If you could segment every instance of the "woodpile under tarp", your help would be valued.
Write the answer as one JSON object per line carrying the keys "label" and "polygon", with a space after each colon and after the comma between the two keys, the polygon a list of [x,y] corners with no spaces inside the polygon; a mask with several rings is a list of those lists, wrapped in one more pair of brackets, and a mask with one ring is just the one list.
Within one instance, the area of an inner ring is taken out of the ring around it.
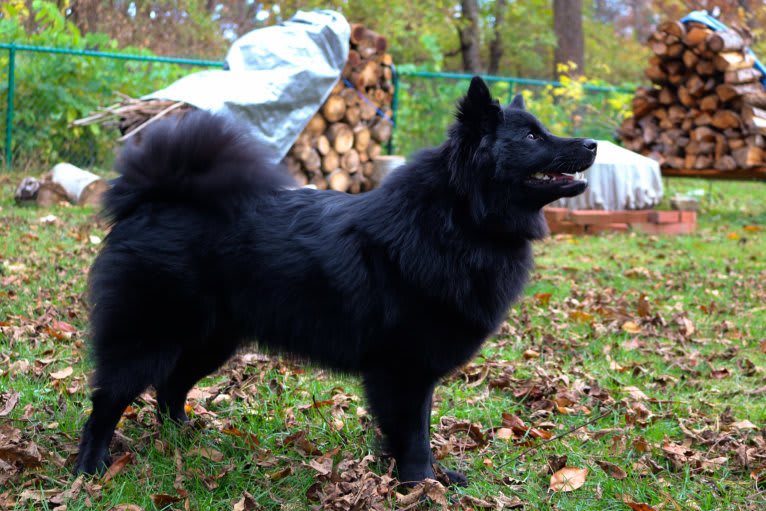
{"label": "woodpile under tarp", "polygon": [[320,189],[330,189],[355,193],[376,187],[373,159],[384,152],[383,144],[389,141],[393,130],[391,106],[394,92],[392,60],[390,54],[386,53],[388,42],[386,38],[358,24],[352,24],[349,56],[341,77],[322,107],[314,116],[300,135],[284,160],[290,174],[302,185],[311,184]]}
{"label": "woodpile under tarp", "polygon": [[[393,135],[392,106],[394,90],[392,57],[387,53],[388,43],[386,38],[359,24],[352,24],[348,59],[341,76],[326,101],[308,123],[283,160],[288,171],[300,185],[312,184],[319,189],[329,189],[357,193],[374,188],[377,182],[373,160],[384,152],[384,146]],[[145,127],[161,118],[182,113],[194,108],[185,103],[158,99],[146,100],[135,99],[122,95],[123,101],[100,109],[88,117],[71,123],[79,126],[96,123],[116,124],[122,135],[119,142],[139,135]]]}
{"label": "woodpile under tarp", "polygon": [[647,41],[654,54],[645,73],[653,85],[637,89],[632,105],[634,115],[623,122],[619,132],[626,148],[657,159],[664,169],[712,169],[725,172],[764,166],[766,144],[766,90],[761,82],[762,74],[754,67],[755,59],[747,49],[752,40],[749,30],[738,28],[716,31],[699,22],[668,21],[661,24]]}

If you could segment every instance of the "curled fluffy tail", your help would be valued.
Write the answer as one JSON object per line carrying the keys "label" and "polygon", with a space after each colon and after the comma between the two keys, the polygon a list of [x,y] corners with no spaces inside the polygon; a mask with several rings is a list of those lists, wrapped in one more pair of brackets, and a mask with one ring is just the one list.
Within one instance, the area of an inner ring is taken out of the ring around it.
{"label": "curled fluffy tail", "polygon": [[121,176],[105,197],[104,208],[107,215],[114,221],[127,217],[140,205],[149,202],[199,203],[218,209],[234,208],[243,199],[294,184],[286,172],[278,166],[269,163],[258,148],[258,143],[241,128],[221,117],[202,111],[194,111],[183,116],[160,121],[142,132],[140,142],[127,144],[120,154],[116,167]]}

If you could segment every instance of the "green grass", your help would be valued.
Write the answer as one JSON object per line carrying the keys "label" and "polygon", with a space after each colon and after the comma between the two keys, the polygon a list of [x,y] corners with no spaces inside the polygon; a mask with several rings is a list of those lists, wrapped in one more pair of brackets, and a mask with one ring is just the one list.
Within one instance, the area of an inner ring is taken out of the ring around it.
{"label": "green grass", "polygon": [[[452,448],[441,464],[468,474],[471,484],[446,492],[456,508],[476,508],[460,498],[518,497],[527,509],[605,510],[628,509],[622,494],[657,508],[690,510],[763,509],[766,495],[750,473],[766,465],[766,233],[766,184],[669,180],[665,195],[702,189],[702,210],[695,235],[671,237],[623,234],[582,237],[558,236],[535,245],[537,267],[524,298],[510,309],[506,324],[472,363],[436,389],[433,415],[434,447],[451,436]],[[128,502],[144,509],[229,509],[248,492],[264,509],[303,509],[320,504],[306,495],[330,491],[330,483],[307,465],[327,452],[337,464],[377,453],[378,440],[357,380],[285,360],[243,354],[200,384],[188,404],[198,406],[189,425],[157,424],[150,391],[135,403],[122,420],[111,453],[132,452],[132,461],[109,481],[91,480],[69,500],[53,497],[73,486],[72,468],[79,431],[90,408],[88,393],[86,275],[106,228],[92,209],[60,206],[45,210],[15,205],[11,195],[21,175],[4,174],[0,176],[0,391],[0,411],[12,392],[19,393],[19,403],[0,419],[0,460],[38,447],[41,465],[22,461],[0,468],[0,509],[54,509],[64,500],[67,509],[105,509]],[[583,486],[571,492],[548,492],[551,475],[547,465],[554,455],[568,457],[566,465],[590,470]],[[546,443],[517,431],[511,440],[499,438],[504,414],[515,414],[526,424],[562,437]],[[474,442],[464,432],[448,431],[438,425],[443,415],[477,424],[484,441]],[[596,463],[613,462],[628,474],[623,480],[610,477]],[[389,461],[377,457],[368,466],[377,477],[387,473]],[[365,486],[348,471],[348,490],[356,496]],[[69,323],[77,329],[68,339],[54,320]],[[284,441],[302,430],[311,445]],[[390,492],[379,500],[392,508],[397,498]],[[70,367],[72,374],[56,380],[52,374]],[[641,470],[637,465],[648,458],[655,470]],[[680,458],[662,450],[682,445]],[[47,490],[46,498],[34,498],[32,490]],[[57,218],[52,224],[39,221],[49,213]],[[630,321],[642,331],[630,333]]]}

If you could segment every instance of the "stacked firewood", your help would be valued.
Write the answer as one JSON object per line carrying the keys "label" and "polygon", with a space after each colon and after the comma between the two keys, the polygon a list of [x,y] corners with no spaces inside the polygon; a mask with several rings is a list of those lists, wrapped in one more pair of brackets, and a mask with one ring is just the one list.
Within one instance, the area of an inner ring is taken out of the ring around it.
{"label": "stacked firewood", "polygon": [[[380,173],[372,161],[382,154],[384,145],[392,136],[392,104],[394,92],[392,58],[387,52],[388,42],[386,38],[359,24],[352,24],[349,55],[341,77],[320,109],[308,123],[283,160],[288,170],[300,185],[312,184],[319,189],[331,189],[356,193],[374,188]],[[185,103],[166,100],[141,100],[122,95],[122,101],[100,109],[88,117],[74,121],[72,126],[81,126],[98,123],[117,126],[123,135],[119,141],[138,136],[144,128],[159,119],[169,115],[181,114],[194,108]]]}
{"label": "stacked firewood", "polygon": [[702,23],[669,21],[660,25],[655,33],[650,36],[648,44],[655,55],[645,73],[654,85],[637,89],[632,103],[634,116],[624,121],[619,131],[626,148],[656,158],[664,168],[681,169],[715,169],[721,171],[750,168],[763,165],[766,129],[766,91],[760,81],[762,74],[754,68],[754,58],[746,49],[751,41],[751,34],[745,29],[732,28],[725,31],[714,31]]}
{"label": "stacked firewood", "polygon": [[391,107],[394,91],[391,56],[386,52],[388,45],[386,38],[358,24],[352,24],[349,56],[341,77],[320,110],[309,122],[290,150],[284,161],[291,175],[302,185],[311,184],[320,189],[331,189],[356,193],[373,188],[376,184],[373,179],[374,174],[373,159],[384,151],[382,145],[388,141],[392,134],[392,112]]}

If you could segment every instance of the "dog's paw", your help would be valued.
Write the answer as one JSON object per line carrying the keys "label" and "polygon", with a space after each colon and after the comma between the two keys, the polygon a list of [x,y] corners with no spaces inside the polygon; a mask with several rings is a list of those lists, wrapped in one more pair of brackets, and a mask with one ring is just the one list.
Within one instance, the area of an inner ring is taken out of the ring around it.
{"label": "dog's paw", "polygon": [[466,476],[460,472],[444,469],[437,462],[433,462],[432,465],[436,478],[439,482],[445,486],[467,486],[468,480]]}
{"label": "dog's paw", "polygon": [[182,407],[181,409],[166,413],[158,410],[156,415],[158,420],[162,423],[175,423],[181,425],[189,422],[189,418]]}
{"label": "dog's paw", "polygon": [[112,463],[111,457],[107,451],[100,454],[86,450],[85,451],[81,450],[74,468],[73,471],[75,475],[85,474],[95,476],[104,473]]}
{"label": "dog's paw", "polygon": [[459,472],[450,470],[442,469],[448,480],[448,485],[454,485],[464,487],[468,485],[468,478],[463,474]]}

